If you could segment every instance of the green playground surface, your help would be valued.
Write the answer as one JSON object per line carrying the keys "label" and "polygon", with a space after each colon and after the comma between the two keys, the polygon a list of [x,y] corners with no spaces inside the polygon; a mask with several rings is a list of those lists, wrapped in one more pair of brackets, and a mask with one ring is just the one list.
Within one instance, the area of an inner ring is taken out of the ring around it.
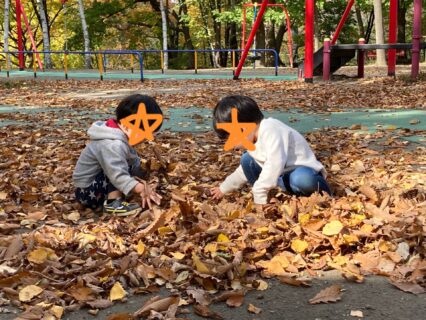
{"label": "green playground surface", "polygon": [[[201,79],[205,80],[224,79],[232,79],[233,77],[232,70],[221,70],[217,71],[205,70],[199,70],[197,74],[189,71],[181,71],[171,70],[163,74],[159,71],[153,71],[149,70],[144,72],[143,76],[144,80],[188,80]],[[260,79],[276,81],[280,81],[285,80],[290,81],[297,80],[297,74],[280,74],[275,77],[273,69],[256,71],[252,69],[249,70],[243,70],[240,77],[242,79]],[[103,80],[140,80],[140,71],[135,69],[134,73],[130,73],[130,71],[114,71],[103,73]],[[91,70],[89,71],[77,71],[68,73],[68,79],[100,79],[100,74],[95,70]],[[42,72],[36,72],[37,78],[48,79],[65,79],[65,75],[63,71],[44,71]],[[34,72],[27,70],[22,71],[14,70],[9,72],[9,79],[18,79],[22,78],[26,79],[30,78],[34,78]],[[7,78],[7,72],[3,70],[0,73],[0,78]]]}
{"label": "green playground surface", "polygon": [[[300,109],[264,111],[266,117],[274,117],[286,123],[300,132],[304,133],[318,130],[329,127],[351,128],[359,132],[374,132],[378,130],[386,130],[409,129],[413,131],[419,130],[426,130],[426,111],[415,109],[396,109],[392,110],[376,109],[349,109],[343,112],[317,113],[307,113]],[[54,125],[60,126],[75,120],[87,120],[94,121],[109,118],[113,113],[113,108],[109,113],[102,112],[98,113],[87,109],[79,110],[79,109],[40,107],[23,107],[0,105],[0,128],[10,125],[25,126],[29,124],[37,126],[37,117],[25,117],[22,121],[7,117],[7,113],[16,113],[27,115],[42,113],[63,113],[63,117],[55,116],[59,119],[54,121]],[[212,117],[210,109],[199,107],[177,108],[170,107],[164,109],[164,122],[161,129],[178,132],[205,132],[211,130]],[[423,133],[418,136],[414,131],[412,135],[403,139],[426,145],[426,137]]]}

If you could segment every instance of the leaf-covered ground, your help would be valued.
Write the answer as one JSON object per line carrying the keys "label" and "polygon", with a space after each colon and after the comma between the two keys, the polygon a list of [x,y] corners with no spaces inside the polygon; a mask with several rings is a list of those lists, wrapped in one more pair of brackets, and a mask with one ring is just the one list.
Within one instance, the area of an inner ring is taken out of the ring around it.
{"label": "leaf-covered ground", "polygon": [[[425,292],[426,174],[426,147],[420,143],[409,143],[402,138],[415,134],[422,137],[426,134],[424,125],[416,126],[417,130],[395,129],[366,134],[353,129],[329,128],[304,135],[326,167],[336,196],[291,197],[275,190],[270,193],[272,205],[263,212],[256,211],[248,188],[228,196],[219,203],[209,200],[209,187],[218,184],[239,162],[239,153],[224,152],[219,140],[212,133],[200,134],[160,132],[154,143],[141,144],[137,150],[144,160],[143,166],[150,172],[150,179],[158,183],[163,199],[161,207],[126,218],[116,218],[81,209],[74,200],[71,176],[78,156],[87,141],[86,130],[91,120],[84,116],[77,117],[70,111],[74,109],[91,113],[109,110],[119,99],[104,99],[110,95],[131,90],[155,95],[163,106],[213,106],[219,98],[229,93],[241,93],[254,96],[264,108],[304,108],[307,112],[339,110],[349,107],[400,108],[423,107],[426,84],[384,79],[368,79],[310,86],[297,82],[231,81],[149,82],[142,84],[134,82],[19,82],[0,87],[3,104],[20,105],[67,106],[71,110],[60,113],[18,114],[1,114],[2,119],[26,121],[27,127],[13,125],[1,128],[0,193],[0,305],[20,307],[24,312],[19,316],[24,319],[60,319],[63,313],[85,307],[92,314],[132,295],[158,291],[163,286],[170,290],[170,297],[152,299],[127,318],[185,318],[187,305],[193,305],[196,313],[205,317],[220,318],[209,309],[210,304],[223,301],[230,306],[240,306],[247,291],[267,289],[266,278],[277,277],[285,285],[304,286],[325,270],[336,269],[349,281],[361,282],[370,274],[385,275],[398,289],[417,294]],[[311,303],[339,301],[340,288],[330,287],[311,299]],[[260,312],[253,305],[248,312]]]}

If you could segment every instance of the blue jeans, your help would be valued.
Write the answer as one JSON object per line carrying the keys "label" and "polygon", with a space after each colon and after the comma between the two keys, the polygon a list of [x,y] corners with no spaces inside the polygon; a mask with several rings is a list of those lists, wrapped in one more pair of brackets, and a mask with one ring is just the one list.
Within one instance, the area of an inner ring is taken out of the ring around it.
{"label": "blue jeans", "polygon": [[[331,190],[325,179],[320,172],[316,172],[314,169],[304,166],[300,166],[291,171],[284,173],[281,177],[285,187],[286,192],[299,196],[308,196],[315,192],[325,192],[331,195]],[[253,186],[259,177],[262,169],[252,157],[247,152],[243,154],[240,162],[245,175],[249,183]]]}

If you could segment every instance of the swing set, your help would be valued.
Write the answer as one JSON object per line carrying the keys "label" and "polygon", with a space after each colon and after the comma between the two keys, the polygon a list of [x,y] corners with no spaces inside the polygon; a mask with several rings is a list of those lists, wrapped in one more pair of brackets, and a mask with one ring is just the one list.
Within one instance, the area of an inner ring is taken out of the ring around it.
{"label": "swing set", "polygon": [[[291,29],[291,25],[290,18],[288,12],[286,8],[283,4],[273,4],[267,3],[267,7],[276,7],[281,8],[285,15],[286,23],[288,38],[287,44],[288,48],[289,61],[290,67],[293,67],[293,45]],[[258,15],[258,9],[259,4],[255,2],[256,3],[249,3],[243,4],[243,14],[242,29],[242,33],[241,48],[245,48],[246,25],[246,8],[253,8],[254,13],[253,22],[253,28]],[[256,37],[255,35],[253,40],[254,44],[254,51],[256,48]],[[254,52],[254,57],[251,59],[257,60],[256,51]]]}
{"label": "swing set", "polygon": [[[15,6],[16,18],[17,30],[18,52],[18,58],[19,70],[22,71],[25,69],[24,54],[25,50],[24,49],[23,39],[22,18],[24,21],[27,32],[31,42],[31,45],[34,57],[34,63],[38,63],[39,69],[43,71],[43,64],[38,50],[37,49],[33,33],[30,26],[29,21],[26,14],[23,6],[21,0],[15,0]],[[65,5],[68,0],[61,0],[62,5],[65,11],[66,7]],[[65,26],[66,29],[66,23]]]}

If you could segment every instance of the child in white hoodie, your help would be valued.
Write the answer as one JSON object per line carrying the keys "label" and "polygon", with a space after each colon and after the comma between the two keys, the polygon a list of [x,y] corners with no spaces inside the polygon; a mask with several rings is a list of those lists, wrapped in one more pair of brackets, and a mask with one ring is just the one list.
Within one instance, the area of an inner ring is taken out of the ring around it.
{"label": "child in white hoodie", "polygon": [[325,171],[323,166],[316,158],[308,143],[300,133],[278,120],[271,118],[265,119],[256,102],[248,96],[233,95],[223,98],[216,106],[213,113],[213,127],[220,138],[225,139],[229,136],[228,132],[218,128],[217,124],[231,122],[231,110],[235,107],[238,111],[238,123],[255,123],[256,127],[246,138],[255,145],[255,150],[245,152],[241,158],[240,165],[219,187],[215,187],[211,191],[213,199],[220,199],[227,193],[239,189],[247,182],[251,185],[255,204],[267,204],[268,191],[277,186],[289,193],[299,196],[308,196],[315,192],[325,192],[331,195],[331,190],[325,178]]}

